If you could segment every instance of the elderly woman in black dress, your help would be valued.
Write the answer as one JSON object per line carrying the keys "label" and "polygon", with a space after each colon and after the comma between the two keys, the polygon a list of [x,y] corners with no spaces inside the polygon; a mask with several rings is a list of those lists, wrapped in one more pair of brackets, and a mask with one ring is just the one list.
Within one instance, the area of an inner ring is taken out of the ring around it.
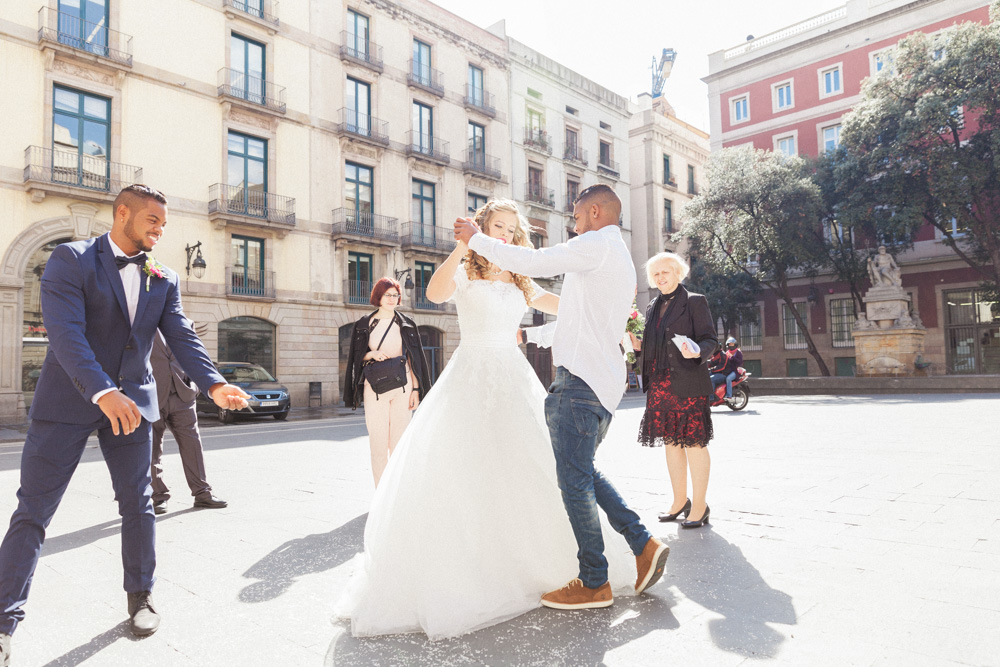
{"label": "elderly woman in black dress", "polygon": [[[705,296],[688,292],[681,283],[688,274],[689,266],[680,255],[664,251],[652,257],[646,264],[648,284],[661,292],[647,307],[644,334],[641,341],[631,333],[633,346],[640,351],[643,377],[648,378],[643,387],[647,394],[646,409],[640,426],[639,441],[645,446],[665,446],[667,463],[673,494],[673,503],[669,511],[659,516],[660,521],[674,521],[682,515],[687,519],[681,525],[687,528],[699,527],[708,522],[710,512],[706,499],[710,468],[710,459],[707,445],[713,434],[709,403],[713,388],[707,363],[719,346],[714,322]],[[698,352],[685,344],[679,348],[673,339],[678,334],[688,337],[698,345]],[[690,469],[693,492],[691,500],[687,496],[687,477]]]}

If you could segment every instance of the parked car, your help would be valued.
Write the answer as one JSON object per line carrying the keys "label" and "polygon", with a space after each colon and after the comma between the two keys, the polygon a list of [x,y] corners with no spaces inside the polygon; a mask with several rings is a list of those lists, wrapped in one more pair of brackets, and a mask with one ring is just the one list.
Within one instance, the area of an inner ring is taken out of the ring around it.
{"label": "parked car", "polygon": [[215,364],[219,372],[229,383],[239,386],[252,397],[247,401],[253,412],[248,410],[234,411],[219,408],[201,392],[197,399],[197,411],[217,414],[221,423],[231,423],[236,416],[272,416],[277,420],[283,420],[287,418],[290,408],[290,397],[287,388],[278,382],[269,372],[259,365],[242,362],[219,362]]}

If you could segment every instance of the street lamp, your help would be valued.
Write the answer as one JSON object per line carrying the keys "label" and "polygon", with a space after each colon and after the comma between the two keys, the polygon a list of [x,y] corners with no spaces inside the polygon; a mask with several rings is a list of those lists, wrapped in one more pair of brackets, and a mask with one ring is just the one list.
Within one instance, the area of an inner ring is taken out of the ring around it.
{"label": "street lamp", "polygon": [[[192,245],[186,245],[187,262],[186,269],[188,276],[193,269],[195,279],[200,279],[204,274],[207,264],[203,257],[200,249],[202,244],[199,240],[198,244]],[[192,262],[192,255],[197,250],[197,254]]]}
{"label": "street lamp", "polygon": [[411,276],[411,268],[406,268],[406,269],[394,271],[395,278],[398,282],[405,274],[406,278],[403,286],[407,296],[409,296],[414,286]]}

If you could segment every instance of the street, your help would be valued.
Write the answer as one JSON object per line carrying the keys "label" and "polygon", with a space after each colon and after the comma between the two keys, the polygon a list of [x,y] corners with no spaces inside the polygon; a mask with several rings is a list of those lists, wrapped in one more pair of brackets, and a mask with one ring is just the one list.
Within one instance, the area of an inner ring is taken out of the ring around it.
{"label": "street", "polygon": [[[373,492],[363,414],[302,421],[251,420],[220,427],[213,417],[203,418],[208,478],[216,494],[230,502],[225,510],[193,510],[174,442],[168,436],[164,465],[173,496],[167,514],[157,518],[157,582],[153,597],[164,623],[154,636],[140,641],[129,636],[120,555],[119,519],[107,470],[93,438],[49,530],[23,623],[13,638],[14,665],[545,665],[737,665],[764,658],[787,665],[996,665],[1000,649],[1000,468],[998,398],[986,395],[752,397],[745,412],[714,409],[710,527],[691,531],[655,519],[671,503],[663,452],[635,445],[643,397],[630,395],[619,410],[597,460],[625,497],[672,550],[664,579],[642,597],[618,599],[612,608],[573,613],[539,609],[511,621],[458,639],[432,643],[419,634],[357,641],[344,623],[331,620],[333,607],[348,578],[351,559],[361,551],[367,507]],[[20,442],[0,443],[0,513],[8,517],[16,503]]]}

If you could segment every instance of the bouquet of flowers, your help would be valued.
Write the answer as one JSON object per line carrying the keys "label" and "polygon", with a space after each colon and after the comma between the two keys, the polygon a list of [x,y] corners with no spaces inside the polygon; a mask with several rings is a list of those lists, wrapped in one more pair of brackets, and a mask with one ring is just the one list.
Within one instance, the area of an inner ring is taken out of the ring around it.
{"label": "bouquet of flowers", "polygon": [[635,307],[633,303],[633,309],[626,324],[626,333],[624,341],[628,343],[626,346],[626,361],[630,366],[636,363],[636,355],[632,348],[630,339],[628,333],[634,334],[637,338],[642,339],[645,326],[645,318]]}

